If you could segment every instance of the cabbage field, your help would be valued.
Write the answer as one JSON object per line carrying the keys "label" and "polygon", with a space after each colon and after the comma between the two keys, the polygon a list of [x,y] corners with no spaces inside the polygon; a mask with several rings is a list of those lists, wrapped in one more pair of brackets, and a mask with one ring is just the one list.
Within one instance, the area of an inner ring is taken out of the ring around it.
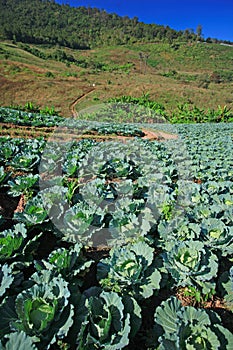
{"label": "cabbage field", "polygon": [[[72,119],[65,123],[62,117],[38,115],[0,108],[0,122],[6,125],[53,128],[52,133],[46,137],[24,138],[23,129],[21,137],[0,136],[0,316],[0,349],[35,350],[96,350],[140,350],[233,349],[233,146],[233,123],[179,124],[173,125],[160,122],[152,124],[126,124],[90,121],[79,121]],[[146,138],[144,132],[148,129],[158,135],[157,139]],[[65,135],[69,135],[69,140],[65,141]]]}

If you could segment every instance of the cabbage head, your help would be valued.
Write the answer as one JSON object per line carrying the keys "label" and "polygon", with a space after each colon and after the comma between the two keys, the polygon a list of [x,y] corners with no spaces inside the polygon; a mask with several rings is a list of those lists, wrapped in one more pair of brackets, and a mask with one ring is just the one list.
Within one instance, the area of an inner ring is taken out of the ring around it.
{"label": "cabbage head", "polygon": [[70,293],[68,287],[68,283],[61,277],[54,277],[50,271],[42,271],[39,273],[35,273],[31,278],[30,283],[32,286],[24,290],[14,298],[12,297],[6,298],[0,307],[1,318],[0,323],[0,338],[6,334],[17,331],[22,331],[32,338],[37,347],[42,350],[47,349],[50,344],[54,343],[57,339],[61,339],[66,336],[73,322],[73,306],[69,303]]}
{"label": "cabbage head", "polygon": [[201,239],[202,237],[204,243],[213,251],[218,251],[221,256],[225,256],[232,255],[233,253],[233,230],[232,226],[226,226],[220,219],[214,218],[209,218],[202,221],[201,230]]}
{"label": "cabbage head", "polygon": [[83,312],[79,313],[82,314],[81,328],[77,337],[77,346],[76,350],[93,350],[97,349],[110,350],[117,350],[124,349],[129,343],[130,336],[134,337],[141,325],[141,310],[137,303],[133,298],[127,297],[120,297],[116,292],[106,292],[101,290],[101,288],[93,287],[84,293],[85,296]]}
{"label": "cabbage head", "polygon": [[154,292],[160,290],[161,273],[155,265],[154,256],[154,249],[150,247],[145,241],[138,241],[140,242],[132,243],[120,248],[113,248],[110,252],[110,257],[100,261],[97,267],[97,277],[101,286],[106,290],[111,290],[123,294],[127,294],[133,296],[136,300],[149,298]]}
{"label": "cabbage head", "polygon": [[214,279],[216,277],[218,270],[218,260],[217,256],[210,251],[202,242],[198,241],[184,241],[175,243],[171,249],[161,254],[164,261],[164,266],[170,274],[174,280],[177,287],[182,287],[193,286],[197,287],[202,290],[203,293],[207,293],[211,291],[215,286]]}
{"label": "cabbage head", "polygon": [[218,349],[231,350],[233,342],[233,334],[221,325],[221,319],[217,313],[203,309],[197,309],[191,306],[183,307],[180,301],[176,297],[172,297],[167,300],[162,302],[160,306],[156,308],[155,315],[154,314],[155,325],[154,329],[155,345],[150,349],[157,350],[202,350],[207,349],[214,350]]}
{"label": "cabbage head", "polygon": [[1,342],[0,343],[0,350],[11,350],[15,349],[20,350],[37,350],[37,348],[30,337],[26,335],[27,334],[21,331],[20,332],[16,332],[9,334],[5,336],[3,341]]}

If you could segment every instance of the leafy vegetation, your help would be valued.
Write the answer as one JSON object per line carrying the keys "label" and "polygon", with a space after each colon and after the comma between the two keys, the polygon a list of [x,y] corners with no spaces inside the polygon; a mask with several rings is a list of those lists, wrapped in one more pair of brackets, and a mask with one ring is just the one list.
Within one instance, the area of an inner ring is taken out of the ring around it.
{"label": "leafy vegetation", "polygon": [[195,241],[189,240],[188,242],[184,241],[177,243],[171,250],[171,248],[166,251],[163,256],[165,268],[169,271],[177,286],[187,287],[188,286],[198,286],[203,292],[203,294],[209,293],[211,289],[214,289],[213,278],[216,276],[218,268],[218,261],[217,256],[209,252],[202,242]]}
{"label": "leafy vegetation", "polygon": [[[1,335],[4,335],[9,332],[11,328],[19,331],[23,331],[34,339],[34,342],[37,342],[40,349],[47,347],[47,345],[55,342],[56,337],[63,338],[67,333],[72,324],[73,308],[69,301],[70,294],[67,283],[60,277],[53,277],[50,271],[42,271],[44,272],[34,274],[29,282],[32,285],[20,293],[15,300],[11,298],[6,299],[1,306],[1,311],[4,316],[1,323]],[[7,314],[10,307],[11,313]]]}
{"label": "leafy vegetation", "polygon": [[77,340],[77,349],[94,349],[97,345],[99,349],[106,349],[110,350],[115,349],[123,349],[128,345],[130,336],[135,335],[139,329],[141,324],[140,317],[140,308],[136,302],[136,301],[128,297],[121,297],[116,293],[103,291],[99,288],[94,287],[84,292],[85,302],[84,314],[79,318],[83,318]]}
{"label": "leafy vegetation", "polygon": [[[124,96],[117,98],[113,98],[107,103],[100,105],[95,112],[91,112],[84,110],[80,115],[81,120],[64,118],[58,115],[38,113],[26,112],[4,107],[0,107],[0,122],[13,124],[21,126],[44,127],[52,127],[59,126],[62,133],[62,127],[75,131],[76,130],[83,134],[100,134],[105,135],[112,134],[126,136],[136,136],[140,137],[144,136],[143,131],[135,125],[121,123],[141,123],[150,121],[152,123],[164,123],[169,122],[173,124],[180,123],[210,123],[233,122],[233,113],[231,109],[226,106],[220,106],[215,110],[210,108],[206,110],[198,108],[197,106],[186,103],[182,104],[178,104],[176,109],[170,114],[162,104],[155,102],[150,99],[149,94],[146,94],[141,97],[137,98],[129,96]],[[103,123],[96,122],[97,119]]]}
{"label": "leafy vegetation", "polygon": [[[176,124],[150,124],[150,128],[168,133],[176,133],[178,137],[163,142],[146,140],[139,137],[127,139],[127,143],[113,141],[99,142],[88,140],[64,142],[58,139],[53,139],[46,143],[43,139],[21,139],[1,138],[0,157],[1,182],[0,189],[8,201],[15,201],[17,209],[9,210],[1,201],[0,264],[0,340],[2,349],[9,349],[14,341],[21,348],[24,342],[28,349],[94,349],[97,343],[100,349],[118,349],[135,350],[203,348],[208,347],[230,349],[232,341],[232,268],[233,249],[232,228],[232,123]],[[34,163],[17,164],[16,158],[26,154],[31,155],[28,159],[39,159]],[[81,129],[98,125],[84,120],[80,125]],[[18,208],[17,204],[24,195],[23,208]],[[136,124],[134,128],[146,128],[145,124]],[[214,307],[220,303],[221,308]]]}
{"label": "leafy vegetation", "polygon": [[36,346],[34,345],[32,340],[31,337],[28,336],[22,331],[18,332],[16,332],[12,333],[5,337],[5,339],[1,342],[0,347],[3,350],[9,350],[15,347],[19,350],[25,350],[23,349],[32,350],[36,350]]}
{"label": "leafy vegetation", "polygon": [[[232,315],[233,301],[232,175],[232,88],[232,47],[222,47],[213,39],[204,40],[189,30],[177,32],[168,27],[140,23],[137,18],[128,19],[93,8],[73,8],[50,1],[8,0],[0,3],[1,39],[7,39],[0,47],[1,65],[2,101],[13,107],[0,109],[2,128],[14,127],[20,133],[41,128],[46,133],[56,130],[52,138],[46,144],[45,139],[0,138],[0,314],[0,349],[54,350],[119,349],[131,350],[188,349],[231,349],[233,341]],[[99,107],[79,113],[79,119],[64,119],[59,114],[62,104],[69,106],[67,114],[78,114],[73,111],[80,95],[89,98],[89,105],[107,101]],[[149,141],[143,138],[148,127],[150,121],[150,132],[166,133],[172,138]],[[40,97],[40,105],[50,104],[55,107],[41,107],[33,102],[35,96]],[[74,141],[77,136],[90,135],[93,140]],[[98,142],[108,138],[116,141]],[[91,98],[85,91],[94,92]]]}
{"label": "leafy vegetation", "polygon": [[37,126],[41,127],[43,126],[50,127],[58,125],[60,122],[64,120],[63,118],[57,115],[53,115],[53,113],[50,113],[44,114],[40,111],[36,113],[34,112],[35,108],[34,106],[28,103],[26,108],[24,109],[28,109],[28,105],[31,105],[30,110],[34,111],[32,112],[22,111],[21,109],[17,110],[18,109],[7,108],[1,107],[0,110],[0,122],[17,124],[18,125],[33,126]]}
{"label": "leafy vegetation", "polygon": [[160,285],[161,275],[158,269],[156,269],[153,254],[153,248],[152,248],[144,242],[139,242],[131,245],[127,245],[127,247],[113,249],[110,254],[110,258],[101,260],[98,266],[97,276],[100,281],[100,284],[104,289],[116,291],[121,294],[128,294],[133,296],[136,300],[142,298],[148,298],[153,295],[153,292],[160,289]]}
{"label": "leafy vegetation", "polygon": [[33,0],[33,7],[31,1],[26,0],[22,1],[12,0],[1,2],[0,12],[1,14],[1,38],[19,41],[27,43],[46,44],[50,44],[54,45],[56,43],[60,45],[78,49],[85,49],[101,45],[124,44],[141,40],[148,41],[160,40],[166,38],[167,41],[176,39],[189,40],[196,40],[198,36],[187,29],[184,31],[176,31],[168,27],[154,24],[148,25],[141,22],[135,17],[131,19],[127,16],[121,17],[115,13],[109,14],[105,11],[89,7],[83,7],[73,8],[66,4],[60,5],[52,1]]}
{"label": "leafy vegetation", "polygon": [[[149,115],[147,117],[152,119],[154,122],[158,122],[160,117],[162,123],[165,119],[166,120],[172,123],[192,123],[215,122],[233,122],[233,114],[230,108],[226,106],[218,106],[217,110],[209,109],[206,111],[197,107],[197,106],[187,103],[181,104],[180,102],[177,107],[171,114],[166,111],[165,107],[161,104],[150,100],[149,94],[146,94],[141,97],[136,98],[129,96],[122,96],[118,98],[113,98],[108,101],[110,102],[117,103],[109,106],[109,112],[112,118],[112,109],[120,110],[116,113],[122,114],[122,109],[129,110],[133,114],[133,118],[128,121],[134,122],[137,121],[143,121],[143,115],[145,112]],[[100,113],[95,114],[95,117],[100,117],[105,118],[105,114],[102,110]],[[135,108],[131,107],[134,105],[143,106],[142,110],[138,109],[135,114]],[[114,115],[114,120],[118,118]],[[137,114],[141,115],[137,118]],[[121,115],[121,120],[124,120]],[[129,113],[126,114],[130,117]]]}
{"label": "leafy vegetation", "polygon": [[230,349],[233,336],[230,332],[221,326],[221,320],[215,312],[203,310],[202,309],[198,310],[192,307],[182,307],[180,301],[173,297],[164,302],[156,309],[155,318],[156,325],[155,329],[155,333],[157,336],[158,346],[152,348],[157,350],[173,348],[174,349],[186,349],[190,347],[194,349],[217,348],[221,348]]}
{"label": "leafy vegetation", "polygon": [[13,106],[10,108],[15,109],[20,111],[24,111],[34,113],[43,114],[48,115],[57,116],[60,114],[56,111],[55,111],[54,107],[46,107],[42,109],[41,110],[39,106],[33,104],[33,102],[26,102],[24,106]]}

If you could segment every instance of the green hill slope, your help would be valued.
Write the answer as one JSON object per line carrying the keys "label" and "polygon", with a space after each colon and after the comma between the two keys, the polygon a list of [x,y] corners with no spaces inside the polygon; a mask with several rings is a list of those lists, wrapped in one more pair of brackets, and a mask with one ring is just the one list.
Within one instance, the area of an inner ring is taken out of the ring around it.
{"label": "green hill slope", "polygon": [[60,5],[53,1],[31,0],[0,0],[0,34],[3,39],[7,39],[31,43],[59,44],[73,48],[92,48],[97,46],[110,45],[118,45],[140,41],[171,40],[179,39],[186,40],[196,40],[196,35],[187,30],[185,31],[176,31],[168,27],[154,24],[146,24],[139,22],[137,16],[132,19],[126,16],[122,17],[116,14],[109,14],[105,11],[94,8],[79,7],[75,8],[68,5]]}
{"label": "green hill slope", "polygon": [[[233,58],[233,47],[209,42],[197,41],[197,36],[187,31],[176,31],[168,27],[140,23],[137,18],[122,17],[92,8],[74,8],[67,5],[59,5],[54,1],[30,0],[0,0],[0,85],[0,105],[23,105],[30,100],[41,107],[53,106],[65,116],[91,105],[102,103],[110,98],[125,95],[138,97],[148,93],[153,100],[164,105],[169,114],[180,104],[186,103],[206,109],[225,105],[229,108],[233,108],[233,98],[232,94],[233,76],[232,62]],[[94,84],[96,89],[90,94],[85,95]]]}
{"label": "green hill slope", "polygon": [[71,115],[72,106],[79,97],[89,90],[95,83],[95,90],[80,100],[74,107],[79,110],[90,105],[102,103],[110,98],[125,95],[139,97],[148,92],[153,100],[163,104],[168,111],[173,111],[179,103],[188,103],[204,109],[209,108],[217,109],[217,105],[233,107],[232,89],[233,85],[233,71],[232,66],[233,48],[216,44],[195,43],[191,45],[186,43],[175,46],[163,43],[157,44],[136,44],[98,48],[91,50],[74,50],[63,47],[46,47],[42,45],[15,44],[6,41],[0,43],[0,105],[7,105],[24,104],[29,101],[42,106],[53,106],[65,116]]}

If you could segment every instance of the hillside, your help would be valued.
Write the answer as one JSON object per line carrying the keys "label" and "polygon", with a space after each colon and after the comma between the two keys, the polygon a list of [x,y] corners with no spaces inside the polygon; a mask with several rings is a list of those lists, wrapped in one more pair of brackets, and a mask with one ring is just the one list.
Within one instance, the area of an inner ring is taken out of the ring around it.
{"label": "hillside", "polygon": [[154,24],[146,24],[139,22],[137,17],[130,19],[128,16],[122,17],[114,13],[110,14],[105,11],[94,8],[79,7],[75,8],[68,5],[59,5],[54,1],[32,0],[0,0],[0,35],[2,39],[8,39],[27,43],[46,44],[54,45],[57,44],[78,49],[88,49],[99,46],[128,44],[140,41],[147,42],[162,40],[169,41],[178,40],[196,40],[197,36],[188,30],[182,31],[176,31],[167,26],[163,26]]}
{"label": "hillside", "polygon": [[[233,47],[209,40],[198,40],[197,35],[187,30],[179,32],[167,27],[139,22],[137,18],[120,17],[116,14],[110,14],[96,8],[74,8],[67,5],[59,5],[54,1],[30,0],[0,0],[0,85],[0,105],[24,105],[28,100],[41,107],[52,106],[65,116],[69,116],[77,110],[106,101],[110,98],[125,95],[138,97],[148,93],[151,99],[161,103],[170,114],[180,104],[184,103],[204,109],[209,108],[216,109],[218,105],[229,108],[233,106],[232,88],[233,80],[232,60],[233,56]],[[94,84],[96,88],[89,94],[85,95]]]}
{"label": "hillside", "polygon": [[219,44],[199,43],[181,43],[174,46],[167,43],[147,44],[135,44],[120,46],[111,46],[104,48],[98,48],[90,50],[74,50],[63,47],[47,47],[43,45],[31,45],[6,41],[0,43],[0,105],[6,105],[24,104],[29,101],[42,106],[53,106],[65,116],[71,116],[71,105],[95,84],[95,90],[82,99],[75,107],[79,110],[90,105],[102,103],[112,97],[127,95],[139,97],[146,93],[150,93],[150,98],[162,104],[170,111],[174,110],[179,103],[187,103],[203,108],[212,108],[216,109],[218,105],[233,107],[232,87],[233,83],[233,71],[232,66],[233,48]]}

